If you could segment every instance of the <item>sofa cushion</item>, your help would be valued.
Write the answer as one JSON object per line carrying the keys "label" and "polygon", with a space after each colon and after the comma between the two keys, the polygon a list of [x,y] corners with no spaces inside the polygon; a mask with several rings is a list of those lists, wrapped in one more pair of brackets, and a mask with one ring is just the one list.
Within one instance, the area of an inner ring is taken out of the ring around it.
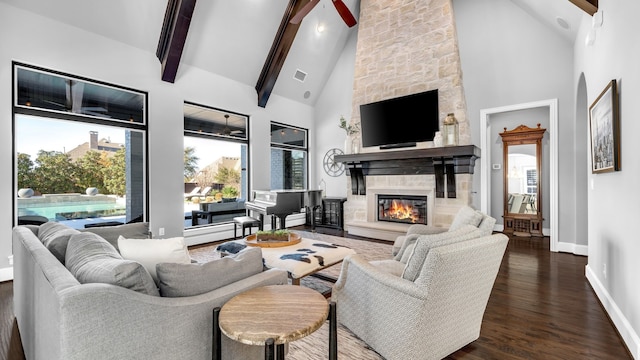
{"label": "sofa cushion", "polygon": [[263,271],[262,252],[259,247],[248,247],[235,254],[205,263],[188,264],[182,263],[159,263],[156,267],[159,287],[161,296],[168,297],[180,297],[197,295],[208,292],[256,274]]}
{"label": "sofa cushion", "polygon": [[142,264],[151,275],[155,282],[158,283],[156,272],[156,264],[164,262],[175,263],[190,263],[191,259],[183,237],[178,237],[162,239],[143,239],[127,238],[120,236],[118,240],[119,251],[123,258],[136,261]]}
{"label": "sofa cushion", "polygon": [[423,264],[430,249],[435,247],[454,243],[470,239],[481,236],[481,231],[472,225],[463,225],[460,229],[439,234],[431,235],[424,235],[417,238],[415,245],[402,274],[402,278],[413,281],[419,276]]}
{"label": "sofa cushion", "polygon": [[449,228],[449,231],[457,230],[458,229],[465,225],[472,225],[478,227],[483,218],[483,214],[468,206],[463,206],[458,212]]}
{"label": "sofa cushion", "polygon": [[57,222],[50,221],[42,224],[38,231],[38,236],[41,241],[48,250],[63,264],[65,263],[65,256],[67,247],[69,240],[72,235],[80,233],[79,231]]}
{"label": "sofa cushion", "polygon": [[115,248],[107,241],[94,233],[80,232],[69,237],[66,255],[66,266],[70,273],[81,283],[105,283],[119,286],[149,295],[159,296],[158,290],[150,275],[142,265],[134,261],[123,259]]}
{"label": "sofa cushion", "polygon": [[137,222],[114,226],[94,227],[79,230],[82,232],[91,232],[99,235],[113,245],[118,251],[118,239],[120,235],[126,238],[137,238],[135,239],[149,238],[149,223],[145,222]]}

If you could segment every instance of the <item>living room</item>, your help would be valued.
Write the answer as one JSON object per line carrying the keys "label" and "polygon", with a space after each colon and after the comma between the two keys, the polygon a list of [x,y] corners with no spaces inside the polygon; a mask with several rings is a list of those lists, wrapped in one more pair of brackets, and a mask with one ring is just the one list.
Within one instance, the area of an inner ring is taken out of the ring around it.
{"label": "living room", "polygon": [[[638,211],[628,202],[619,201],[635,183],[640,171],[634,162],[623,160],[622,171],[605,174],[578,171],[576,163],[588,161],[587,109],[611,78],[621,82],[621,152],[626,160],[640,146],[629,137],[638,125],[632,120],[640,105],[633,101],[640,93],[634,80],[638,80],[637,65],[640,55],[634,35],[640,30],[635,19],[639,5],[632,1],[601,1],[599,7],[605,16],[602,27],[592,28],[590,15],[583,16],[575,43],[567,42],[509,1],[468,2],[453,0],[452,15],[459,49],[463,95],[454,110],[467,108],[457,116],[466,127],[467,143],[480,146],[480,110],[548,99],[559,99],[557,169],[559,184],[556,192],[558,223],[554,224],[560,242],[588,247],[588,264],[584,272],[631,352],[638,355],[640,321],[638,307],[640,294],[634,285],[638,267],[635,257],[640,251],[634,232],[628,225],[637,219]],[[5,119],[2,134],[6,147],[1,160],[5,169],[11,168],[14,155],[7,145],[13,142],[11,120],[12,79],[11,62],[18,61],[149,91],[149,210],[147,215],[155,235],[162,226],[168,236],[182,236],[183,101],[187,100],[251,115],[253,173],[268,173],[269,138],[259,135],[269,133],[270,120],[311,129],[309,187],[324,181],[330,196],[349,196],[346,208],[364,199],[349,194],[348,178],[324,176],[322,158],[327,149],[344,147],[344,133],[337,125],[341,115],[350,116],[362,98],[356,98],[354,82],[356,57],[359,35],[355,30],[351,32],[338,62],[314,106],[273,94],[265,108],[258,107],[254,88],[182,63],[174,84],[160,81],[159,63],[154,54],[19,8],[16,1],[1,1],[0,5],[2,24],[0,39],[2,44],[0,82],[4,84],[0,106]],[[12,175],[7,171],[0,181],[6,191],[0,195],[6,214],[12,214],[15,195]],[[475,166],[470,203],[480,209],[481,180],[479,164]],[[10,269],[11,242],[3,240],[0,244],[0,270]],[[268,176],[252,176],[252,189],[269,188]],[[3,239],[10,239],[14,219],[6,215],[3,221]],[[596,41],[588,46],[584,40],[592,30]],[[379,2],[363,2],[360,6],[382,7]],[[391,96],[393,89],[386,89],[385,96]],[[411,26],[398,27],[410,32]],[[417,123],[407,121],[409,129]],[[146,29],[157,35],[157,29]]]}

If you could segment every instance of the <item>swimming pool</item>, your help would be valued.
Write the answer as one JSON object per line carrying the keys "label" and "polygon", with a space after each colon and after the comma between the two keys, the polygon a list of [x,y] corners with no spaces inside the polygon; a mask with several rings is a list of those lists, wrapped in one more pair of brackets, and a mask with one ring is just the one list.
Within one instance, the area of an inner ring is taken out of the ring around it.
{"label": "swimming pool", "polygon": [[31,215],[38,215],[46,217],[51,221],[71,220],[80,219],[94,218],[118,216],[126,215],[126,206],[123,200],[117,200],[111,197],[95,198],[89,198],[80,195],[76,196],[66,196],[65,199],[52,197],[48,199],[28,199],[31,201],[25,201],[19,198],[18,205],[18,216]]}

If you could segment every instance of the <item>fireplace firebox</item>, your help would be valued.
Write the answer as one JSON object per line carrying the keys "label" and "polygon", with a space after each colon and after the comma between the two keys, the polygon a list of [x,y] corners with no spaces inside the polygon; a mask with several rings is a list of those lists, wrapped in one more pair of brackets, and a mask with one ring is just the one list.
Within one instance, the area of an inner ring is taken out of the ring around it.
{"label": "fireplace firebox", "polygon": [[377,221],[417,224],[422,224],[427,225],[427,196],[403,195],[389,195],[377,194],[377,201],[378,206],[377,217]]}

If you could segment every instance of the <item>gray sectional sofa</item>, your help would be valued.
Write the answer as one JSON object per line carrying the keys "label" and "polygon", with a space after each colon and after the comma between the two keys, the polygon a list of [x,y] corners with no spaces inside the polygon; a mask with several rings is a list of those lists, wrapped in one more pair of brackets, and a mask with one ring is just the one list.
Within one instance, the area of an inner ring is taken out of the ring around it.
{"label": "gray sectional sofa", "polygon": [[[132,261],[121,261],[115,246],[106,244],[116,242],[119,234],[132,238],[140,233],[140,223],[97,229],[98,235],[89,229],[81,232],[63,226],[56,229],[49,224],[16,226],[13,230],[14,272],[14,309],[26,358],[31,360],[118,359],[212,359],[212,309],[222,305],[232,297],[251,288],[264,285],[287,284],[287,273],[280,270],[262,270],[261,252],[257,257],[260,262],[256,271],[250,274],[248,268],[236,259],[222,259],[206,264],[170,264],[162,270],[174,274],[171,279],[178,288],[177,293],[158,296],[163,293],[161,286],[149,292],[144,286],[131,286],[131,277],[121,284],[120,277],[134,273],[148,281],[151,277]],[[265,351],[259,346],[242,345],[223,336],[222,359],[262,359]],[[215,279],[214,288],[198,293],[199,282],[184,287],[185,279],[193,279],[195,274],[204,271],[215,271],[200,279],[203,284],[208,279]],[[74,271],[92,262],[95,257],[101,258],[102,264],[90,269],[89,276],[99,274],[100,282],[86,282],[86,273],[81,276]],[[104,269],[111,271],[117,268],[126,270],[105,275]],[[84,250],[94,252],[91,256],[82,258]]]}

